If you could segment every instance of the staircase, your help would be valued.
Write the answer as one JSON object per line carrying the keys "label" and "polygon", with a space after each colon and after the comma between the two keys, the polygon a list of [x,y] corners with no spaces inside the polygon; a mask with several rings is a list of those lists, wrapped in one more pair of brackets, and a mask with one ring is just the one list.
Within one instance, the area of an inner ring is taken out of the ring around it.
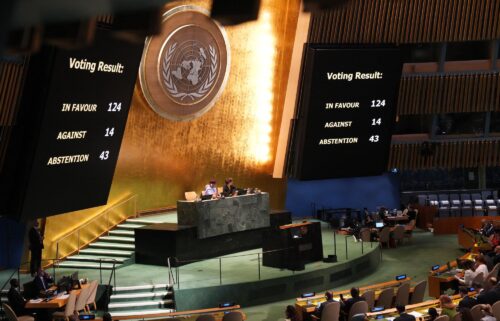
{"label": "staircase", "polygon": [[123,223],[118,225],[113,229],[109,231],[108,235],[102,236],[97,240],[84,249],[80,250],[79,254],[73,255],[66,258],[63,262],[59,263],[59,268],[88,269],[97,269],[101,268],[107,270],[112,269],[114,260],[116,268],[132,263],[134,259],[135,244],[134,229],[160,222],[148,217],[143,218],[132,218],[127,220]]}
{"label": "staircase", "polygon": [[173,287],[167,284],[156,284],[154,285],[141,285],[135,286],[117,287],[113,289],[113,294],[110,298],[110,302],[108,305],[108,312],[115,318],[117,318],[133,314],[149,315],[168,312],[175,312],[175,299]]}

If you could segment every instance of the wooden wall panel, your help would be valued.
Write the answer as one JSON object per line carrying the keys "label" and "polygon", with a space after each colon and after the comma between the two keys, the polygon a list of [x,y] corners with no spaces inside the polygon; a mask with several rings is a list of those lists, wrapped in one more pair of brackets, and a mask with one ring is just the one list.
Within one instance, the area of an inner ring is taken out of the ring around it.
{"label": "wooden wall panel", "polygon": [[16,60],[0,60],[0,169],[2,168],[5,158],[8,144],[12,129],[15,123],[25,76],[25,71],[26,59]]}
{"label": "wooden wall panel", "polygon": [[500,111],[500,77],[499,73],[490,72],[491,73],[448,75],[443,75],[405,76],[401,78],[398,102],[398,115],[423,114],[456,113],[463,112],[475,112]]}
{"label": "wooden wall panel", "polygon": [[392,0],[351,0],[344,7],[313,13],[311,23],[311,31],[309,41],[316,43],[421,43],[488,40],[500,38],[500,0],[406,0],[402,1]]}
{"label": "wooden wall panel", "polygon": [[488,167],[498,166],[500,163],[500,154],[498,151],[500,148],[500,141],[490,140],[470,140],[466,141],[440,142],[431,143],[431,152],[429,156],[424,154],[425,147],[424,143],[412,143],[392,144],[390,154],[388,168],[397,168],[401,170],[410,170],[440,168],[452,169],[452,168],[475,167],[483,166]]}

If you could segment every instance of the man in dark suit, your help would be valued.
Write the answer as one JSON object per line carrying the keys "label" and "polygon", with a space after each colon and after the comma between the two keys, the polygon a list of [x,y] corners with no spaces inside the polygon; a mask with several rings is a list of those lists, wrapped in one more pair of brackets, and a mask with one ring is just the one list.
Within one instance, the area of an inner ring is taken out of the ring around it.
{"label": "man in dark suit", "polygon": [[27,315],[28,314],[25,308],[26,301],[19,291],[19,283],[17,279],[14,278],[10,280],[10,288],[7,295],[9,304],[17,316]]}
{"label": "man in dark suit", "polygon": [[[487,304],[492,305],[498,301],[500,301],[500,287],[497,283],[497,285],[489,290],[480,292],[480,293],[477,297],[477,303],[480,304]],[[490,279],[495,279],[496,281],[495,277]]]}
{"label": "man in dark suit", "polygon": [[38,271],[33,281],[39,293],[40,292],[44,292],[48,290],[53,282],[53,280],[49,274],[44,271],[40,266],[38,270]]}
{"label": "man in dark suit", "polygon": [[29,232],[29,248],[31,253],[30,266],[30,272],[33,277],[41,265],[42,253],[42,249],[44,248],[43,241],[43,237],[40,232],[39,228],[39,224],[38,220],[35,220],[33,226]]}
{"label": "man in dark suit", "polygon": [[345,315],[346,316],[348,316],[351,308],[354,303],[361,301],[365,301],[365,299],[364,298],[360,296],[359,289],[354,287],[350,289],[351,297],[350,299],[344,300],[342,295],[341,294],[341,299],[343,303],[343,307],[342,308]]}
{"label": "man in dark suit", "polygon": [[396,321],[416,321],[416,320],[415,316],[412,315],[405,312],[405,306],[403,305],[397,305],[396,308],[398,311],[398,312],[400,315],[393,320]]}
{"label": "man in dark suit", "polygon": [[325,302],[321,303],[319,307],[317,307],[315,312],[314,313],[317,317],[321,319],[322,313],[326,305],[327,305],[333,302],[337,302],[333,299],[333,294],[331,291],[327,291],[325,294],[326,300]]}
{"label": "man in dark suit", "polygon": [[467,287],[465,287],[461,286],[460,288],[459,286],[459,293],[462,299],[459,303],[458,305],[459,309],[462,308],[466,308],[470,309],[477,304],[477,300],[473,297],[469,297],[468,294],[469,291]]}

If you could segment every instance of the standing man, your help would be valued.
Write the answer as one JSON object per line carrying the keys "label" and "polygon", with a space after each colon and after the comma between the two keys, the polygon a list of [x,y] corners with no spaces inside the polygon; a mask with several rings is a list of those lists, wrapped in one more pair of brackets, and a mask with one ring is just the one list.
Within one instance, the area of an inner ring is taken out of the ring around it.
{"label": "standing man", "polygon": [[40,232],[38,220],[35,220],[32,227],[29,232],[29,248],[31,253],[30,264],[30,272],[33,277],[41,266],[42,250],[44,248],[43,241],[43,237]]}

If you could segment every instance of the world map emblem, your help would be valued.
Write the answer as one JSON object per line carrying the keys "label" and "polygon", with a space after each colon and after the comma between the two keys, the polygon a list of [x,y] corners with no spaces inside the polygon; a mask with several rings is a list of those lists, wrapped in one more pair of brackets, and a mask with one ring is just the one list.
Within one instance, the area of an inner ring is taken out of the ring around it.
{"label": "world map emblem", "polygon": [[202,115],[212,108],[224,89],[228,77],[230,59],[228,42],[223,28],[210,18],[205,10],[192,6],[180,6],[166,12],[163,21],[161,34],[147,39],[139,75],[141,87],[147,102],[156,113],[165,118],[176,121],[184,121],[193,119]]}

